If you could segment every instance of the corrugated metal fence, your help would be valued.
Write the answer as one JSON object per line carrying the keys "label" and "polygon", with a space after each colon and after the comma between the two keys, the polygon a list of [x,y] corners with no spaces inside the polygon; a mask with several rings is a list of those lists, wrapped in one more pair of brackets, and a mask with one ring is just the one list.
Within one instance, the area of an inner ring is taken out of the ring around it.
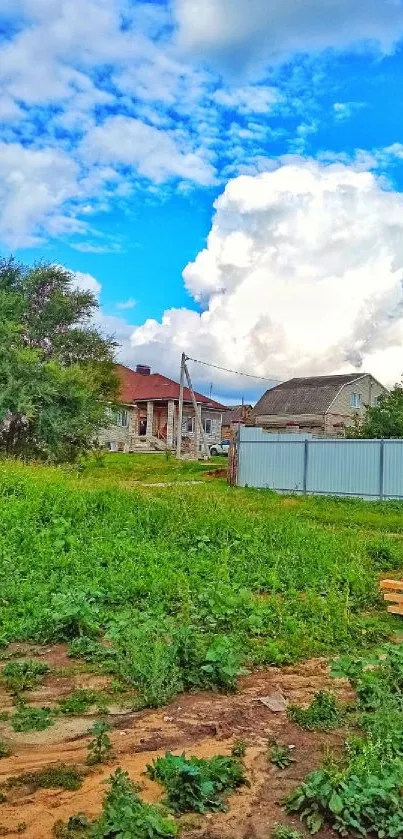
{"label": "corrugated metal fence", "polygon": [[317,439],[308,434],[270,434],[259,428],[241,427],[237,437],[230,468],[233,482],[238,485],[273,489],[282,492],[288,492],[350,496],[378,499],[388,498],[403,499],[403,440],[356,440],[325,438]]}

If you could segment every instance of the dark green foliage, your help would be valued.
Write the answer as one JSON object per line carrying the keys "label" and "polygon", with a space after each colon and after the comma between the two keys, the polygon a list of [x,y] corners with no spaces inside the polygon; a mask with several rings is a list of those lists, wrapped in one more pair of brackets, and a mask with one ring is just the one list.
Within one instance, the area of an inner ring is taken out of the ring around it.
{"label": "dark green foliage", "polygon": [[105,799],[101,816],[94,825],[91,831],[91,839],[134,839],[168,839],[178,834],[178,829],[172,818],[165,816],[162,810],[156,806],[147,804],[141,801],[136,787],[131,781],[127,773],[118,768],[109,780],[110,789]]}
{"label": "dark green foliage", "polygon": [[157,759],[146,768],[150,778],[159,782],[163,785],[166,791],[166,803],[175,813],[182,813],[191,811],[201,813],[208,811],[217,811],[225,809],[225,799],[235,788],[247,783],[243,765],[240,760],[233,757],[216,756],[208,760],[192,757],[188,759],[184,755],[176,756],[168,752],[165,756]]}
{"label": "dark green foliage", "polygon": [[18,264],[12,260],[0,260],[0,450],[7,454],[26,458],[59,461],[72,461],[92,447],[96,432],[107,424],[106,400],[115,398],[116,382],[113,370],[114,343],[102,336],[91,324],[91,317],[99,306],[94,294],[74,288],[74,276],[61,266],[38,264],[30,268]]}
{"label": "dark green foliage", "polygon": [[280,769],[285,769],[289,767],[293,762],[292,751],[288,745],[284,744],[274,741],[269,746],[269,759],[271,763],[275,765]]}
{"label": "dark green foliage", "polygon": [[396,384],[390,392],[384,393],[379,396],[377,406],[367,406],[364,422],[357,422],[356,426],[351,433],[351,436],[370,438],[401,438],[403,435],[403,388],[402,384]]}
{"label": "dark green foliage", "polygon": [[94,739],[88,744],[88,751],[87,764],[92,765],[104,763],[113,757],[112,743],[108,735],[112,727],[105,721],[100,721],[95,723],[91,730],[91,733]]}
{"label": "dark green foliage", "polygon": [[236,652],[229,638],[217,638],[206,652],[206,663],[201,665],[201,671],[206,675],[208,686],[213,687],[217,687],[225,691],[232,692],[236,690],[238,676],[248,673],[241,665],[243,656]]}
{"label": "dark green foliage", "polygon": [[79,789],[82,784],[82,777],[83,773],[74,765],[70,765],[61,763],[43,768],[35,772],[28,772],[8,779],[7,784],[7,788],[11,788],[21,786],[28,786],[32,792],[40,788],[61,788],[72,791]]}
{"label": "dark green foliage", "polygon": [[1,676],[7,689],[13,693],[18,694],[23,691],[31,689],[42,682],[45,675],[50,672],[50,668],[46,663],[33,660],[28,660],[21,663],[10,661],[4,666],[1,672]]}
{"label": "dark green foliage", "polygon": [[333,694],[327,691],[319,691],[315,695],[310,706],[305,709],[294,705],[290,705],[287,711],[288,718],[292,721],[297,723],[301,727],[310,730],[326,731],[340,727],[343,723],[345,719],[345,710],[341,708]]}
{"label": "dark green foliage", "polygon": [[26,731],[41,731],[46,729],[53,725],[55,720],[55,715],[52,709],[42,707],[38,708],[34,707],[30,707],[20,703],[15,713],[10,718],[11,724],[14,730],[19,732]]}

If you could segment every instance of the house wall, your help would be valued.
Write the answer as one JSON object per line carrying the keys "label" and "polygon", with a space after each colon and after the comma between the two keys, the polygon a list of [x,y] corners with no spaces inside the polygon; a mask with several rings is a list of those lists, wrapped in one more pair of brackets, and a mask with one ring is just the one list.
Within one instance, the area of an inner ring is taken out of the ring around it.
{"label": "house wall", "polygon": [[98,441],[101,446],[110,447],[114,450],[119,451],[130,451],[131,439],[132,435],[137,433],[138,413],[135,407],[126,405],[121,408],[128,411],[128,426],[123,426],[113,423],[105,429],[101,430],[98,436]]}
{"label": "house wall", "polygon": [[[207,442],[210,445],[221,442],[221,434],[222,414],[221,412],[209,410],[202,408],[201,411],[202,421],[206,418],[211,419],[211,434],[206,433]],[[187,429],[187,420],[192,417],[194,420],[194,427],[195,425],[195,413],[193,407],[184,405],[183,413],[182,434],[183,437],[188,437],[190,441],[194,442],[197,436],[199,439],[199,448],[202,448],[202,440],[200,432],[196,433],[196,427],[191,433]]]}
{"label": "house wall", "polygon": [[[325,422],[324,415],[320,414],[293,415],[260,415],[255,418],[255,425],[262,428],[267,431],[274,433],[294,433],[297,431],[309,432],[315,434],[324,434],[325,430]],[[294,421],[299,425],[295,426],[289,424]]]}
{"label": "house wall", "polygon": [[[376,405],[376,399],[387,390],[370,375],[365,375],[357,381],[344,386],[330,406],[326,414],[325,427],[326,433],[331,435],[333,434],[342,433],[342,426],[347,427],[353,425],[355,416],[362,420],[365,415],[366,407]],[[352,394],[360,394],[361,398],[361,408],[353,408],[350,403]]]}

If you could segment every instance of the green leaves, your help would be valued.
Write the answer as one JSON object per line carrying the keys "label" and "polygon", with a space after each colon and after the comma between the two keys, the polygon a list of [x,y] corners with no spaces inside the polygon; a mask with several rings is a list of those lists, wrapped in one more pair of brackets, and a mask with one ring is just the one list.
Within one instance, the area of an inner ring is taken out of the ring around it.
{"label": "green leaves", "polygon": [[166,803],[174,812],[182,813],[191,811],[201,813],[208,811],[217,811],[225,809],[225,798],[231,791],[247,782],[242,761],[233,757],[216,756],[208,760],[192,757],[188,759],[184,755],[176,756],[168,752],[165,756],[156,760],[146,768],[150,778],[158,781],[164,786],[167,793]]}
{"label": "green leaves", "polygon": [[319,691],[315,695],[311,705],[305,709],[294,705],[290,705],[287,712],[289,719],[307,730],[318,730],[325,731],[340,727],[343,723],[345,719],[345,710],[338,705],[335,697],[332,693],[325,691]]}
{"label": "green leaves", "polygon": [[165,815],[162,809],[153,805],[149,805],[141,801],[136,787],[131,781],[127,773],[118,768],[108,781],[110,789],[104,801],[102,814],[91,830],[91,839],[143,839],[166,839],[177,836],[179,830],[173,819]]}
{"label": "green leaves", "polygon": [[101,336],[88,322],[99,304],[92,294],[74,288],[73,275],[60,266],[41,264],[28,268],[9,260],[0,260],[0,450],[9,455],[59,462],[72,461],[92,447],[97,432],[107,424],[106,401],[113,401],[118,389],[113,367],[114,342]]}

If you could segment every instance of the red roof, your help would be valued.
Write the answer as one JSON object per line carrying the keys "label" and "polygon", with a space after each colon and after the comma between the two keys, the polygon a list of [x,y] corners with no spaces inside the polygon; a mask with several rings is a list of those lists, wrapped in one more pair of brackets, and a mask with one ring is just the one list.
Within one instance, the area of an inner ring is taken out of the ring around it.
{"label": "red roof", "polygon": [[[178,383],[160,374],[156,373],[148,375],[142,375],[123,365],[117,364],[116,369],[120,382],[120,398],[123,403],[133,403],[137,401],[150,400],[179,400],[179,395],[180,387]],[[224,408],[221,404],[195,391],[196,401],[208,407],[223,410]],[[189,389],[184,387],[184,402],[191,402],[191,395]]]}

